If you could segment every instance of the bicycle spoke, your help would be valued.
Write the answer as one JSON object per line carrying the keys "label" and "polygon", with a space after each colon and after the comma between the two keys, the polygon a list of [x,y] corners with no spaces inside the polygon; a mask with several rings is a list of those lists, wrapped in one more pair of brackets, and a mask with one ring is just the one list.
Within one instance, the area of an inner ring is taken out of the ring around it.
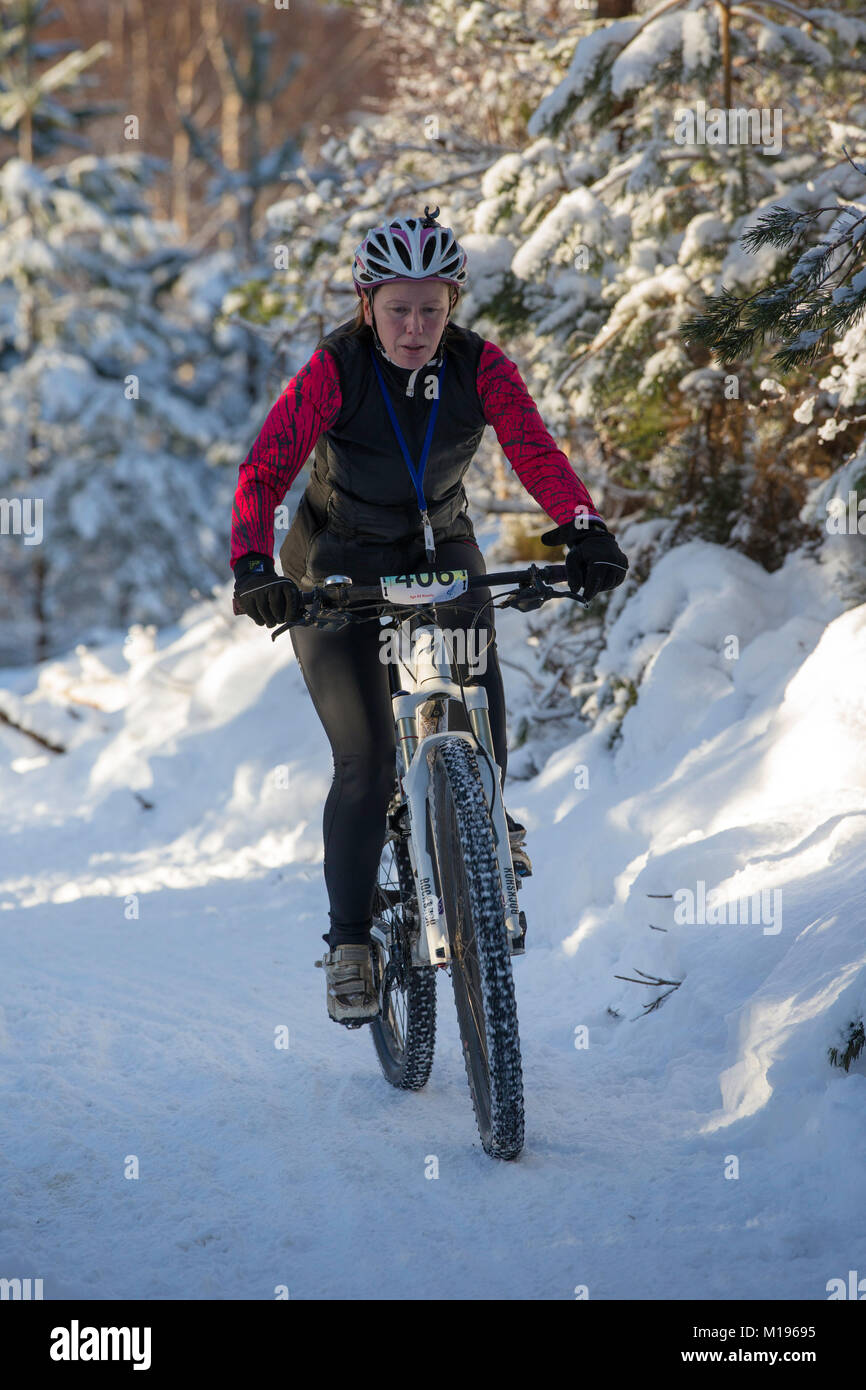
{"label": "bicycle spoke", "polygon": [[483,1054],[485,1069],[489,1076],[489,1058],[483,1017],[479,1017],[478,1006],[481,1000],[480,980],[477,961],[477,944],[473,927],[471,939],[471,949],[467,949],[467,943],[464,933],[466,922],[464,906],[465,899],[462,893],[458,900],[458,919],[456,925],[457,950],[461,969],[466,979],[467,988],[466,997]]}
{"label": "bicycle spoke", "polygon": [[389,810],[389,833],[383,848],[377,884],[376,914],[384,922],[385,945],[377,945],[376,950],[382,995],[382,1015],[371,1024],[372,1037],[385,1077],[400,1089],[418,1089],[426,1083],[432,1063],[435,1034],[435,969],[412,967],[411,932],[417,929],[416,893],[405,835],[392,828],[392,816],[396,811],[393,803]]}

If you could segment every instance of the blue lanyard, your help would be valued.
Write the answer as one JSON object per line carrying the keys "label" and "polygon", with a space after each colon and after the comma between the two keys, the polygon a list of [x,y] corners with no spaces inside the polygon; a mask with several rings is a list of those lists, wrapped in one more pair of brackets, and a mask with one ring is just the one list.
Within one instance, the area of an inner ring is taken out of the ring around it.
{"label": "blue lanyard", "polygon": [[423,477],[430,450],[441,394],[441,385],[445,364],[445,350],[437,377],[437,393],[433,402],[420,458],[417,468],[413,463],[410,455],[391,400],[373,349],[371,349],[371,358],[394,430],[407,467],[414,484],[424,525],[425,541],[428,557],[432,561],[435,555],[431,554],[432,544],[432,531],[427,514],[427,506],[423,488]]}

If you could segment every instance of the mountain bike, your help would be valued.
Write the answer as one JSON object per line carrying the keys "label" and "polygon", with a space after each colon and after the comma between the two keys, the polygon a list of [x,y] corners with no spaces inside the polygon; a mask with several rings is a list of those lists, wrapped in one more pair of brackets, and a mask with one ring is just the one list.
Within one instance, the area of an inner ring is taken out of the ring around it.
{"label": "mountain bike", "polygon": [[430,1077],[435,1043],[437,970],[450,972],[468,1081],[482,1146],[490,1156],[514,1160],[522,1150],[524,1138],[522,1065],[511,958],[525,951],[526,918],[517,901],[518,882],[514,869],[484,688],[465,679],[438,617],[437,606],[455,601],[470,588],[516,585],[496,606],[532,611],[550,598],[583,598],[551,586],[567,579],[564,563],[469,577],[467,570],[437,570],[381,577],[378,585],[356,585],[347,575],[332,575],[302,595],[304,615],[273,630],[272,639],[296,624],[338,628],[350,622],[375,620],[398,631],[400,660],[386,663],[395,725],[396,768],[375,895],[371,941],[380,1015],[369,1025],[384,1077],[398,1089],[419,1090]]}

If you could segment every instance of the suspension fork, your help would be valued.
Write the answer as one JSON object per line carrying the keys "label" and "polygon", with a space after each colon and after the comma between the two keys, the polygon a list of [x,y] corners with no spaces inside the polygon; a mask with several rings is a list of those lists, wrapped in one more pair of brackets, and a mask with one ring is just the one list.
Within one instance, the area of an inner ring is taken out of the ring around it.
{"label": "suspension fork", "polygon": [[509,944],[514,954],[522,951],[525,924],[518,906],[516,882],[501,791],[500,769],[485,739],[489,732],[485,691],[481,688],[467,689],[465,701],[475,735],[461,731],[437,731],[418,737],[416,720],[429,696],[425,693],[396,692],[392,698],[398,739],[404,768],[402,787],[409,813],[409,851],[413,872],[419,889],[424,942],[413,943],[413,964],[447,964],[450,960],[448,929],[433,847],[428,809],[430,772],[427,753],[436,742],[456,738],[464,738],[474,749],[493,828]]}
{"label": "suspension fork", "polygon": [[522,951],[525,923],[518,905],[516,879],[510,849],[510,841],[501,789],[501,770],[495,759],[486,690],[480,686],[467,687],[464,702],[472,729],[483,751],[478,754],[477,760],[492,822],[509,940],[512,950]]}
{"label": "suspension fork", "polygon": [[[404,771],[401,782],[409,811],[410,831],[410,859],[421,894],[422,918],[429,963],[446,964],[451,956],[441,891],[436,868],[428,811],[429,768],[425,752],[439,738],[461,736],[473,744],[492,823],[509,944],[514,953],[522,952],[525,922],[518,906],[516,882],[501,790],[501,771],[495,759],[486,690],[481,685],[454,683],[448,660],[436,660],[433,644],[434,629],[415,614],[407,623],[417,639],[408,678],[415,691],[402,690],[395,667],[389,664],[389,678],[397,744]],[[466,711],[472,733],[442,729],[449,698],[459,701]],[[423,958],[414,963],[428,963]],[[419,936],[418,949],[423,950]]]}
{"label": "suspension fork", "polygon": [[[413,876],[418,892],[421,917],[419,932],[411,936],[411,965],[447,965],[451,958],[441,895],[439,891],[426,812],[426,796],[421,799],[423,813],[419,818],[417,797],[412,796],[412,788],[415,778],[408,779],[408,774],[413,767],[419,742],[418,720],[416,716],[416,699],[401,687],[398,668],[392,661],[388,666],[388,676],[394,719],[398,784],[408,818],[406,842]],[[411,702],[408,709],[405,704],[406,699]]]}

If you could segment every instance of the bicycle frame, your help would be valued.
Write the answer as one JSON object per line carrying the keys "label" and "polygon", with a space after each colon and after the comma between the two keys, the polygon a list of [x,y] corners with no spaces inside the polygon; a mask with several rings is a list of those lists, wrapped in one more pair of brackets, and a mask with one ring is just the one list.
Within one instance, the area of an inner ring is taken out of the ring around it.
{"label": "bicycle frame", "polygon": [[[457,737],[483,749],[477,760],[493,827],[510,947],[522,949],[523,930],[520,920],[515,876],[501,790],[501,771],[494,757],[486,690],[472,682],[456,683],[448,656],[436,656],[437,626],[418,622],[417,610],[400,624],[410,637],[411,661],[404,675],[409,688],[394,688],[398,681],[393,667],[389,668],[398,755],[403,770],[399,779],[409,814],[409,855],[420,896],[423,929],[412,942],[412,965],[447,965],[451,959],[448,928],[432,850],[427,811],[430,768],[427,755],[437,742]],[[448,699],[463,704],[472,732],[444,730]]]}
{"label": "bicycle frame", "polygon": [[[421,610],[414,606],[395,624],[409,636],[410,663],[406,669],[410,690],[399,685],[393,662],[388,668],[396,738],[398,777],[409,819],[408,851],[414,879],[419,891],[423,930],[411,942],[412,966],[448,965],[451,960],[448,926],[433,853],[428,811],[430,780],[429,751],[444,738],[465,738],[478,754],[477,763],[492,824],[510,953],[523,954],[526,918],[517,903],[517,887],[501,790],[501,768],[496,764],[485,689],[467,680],[462,685],[454,680],[450,659],[436,656],[438,625],[422,621]],[[589,603],[579,595],[559,593],[549,585],[568,579],[564,564],[539,567],[532,563],[526,571],[493,573],[475,577],[487,585],[520,582],[519,603],[514,596],[500,605],[530,611],[550,597],[574,597],[586,607]],[[308,621],[317,626],[343,626],[350,616],[340,617],[340,602],[353,579],[343,575],[331,575],[315,588],[307,606]],[[449,699],[463,706],[472,732],[442,729]],[[353,593],[363,603],[379,603],[384,595],[378,586],[360,586]],[[292,620],[274,628],[272,641],[295,624]],[[371,932],[387,950],[388,943],[376,925]],[[393,609],[386,620],[391,626],[396,615]]]}

